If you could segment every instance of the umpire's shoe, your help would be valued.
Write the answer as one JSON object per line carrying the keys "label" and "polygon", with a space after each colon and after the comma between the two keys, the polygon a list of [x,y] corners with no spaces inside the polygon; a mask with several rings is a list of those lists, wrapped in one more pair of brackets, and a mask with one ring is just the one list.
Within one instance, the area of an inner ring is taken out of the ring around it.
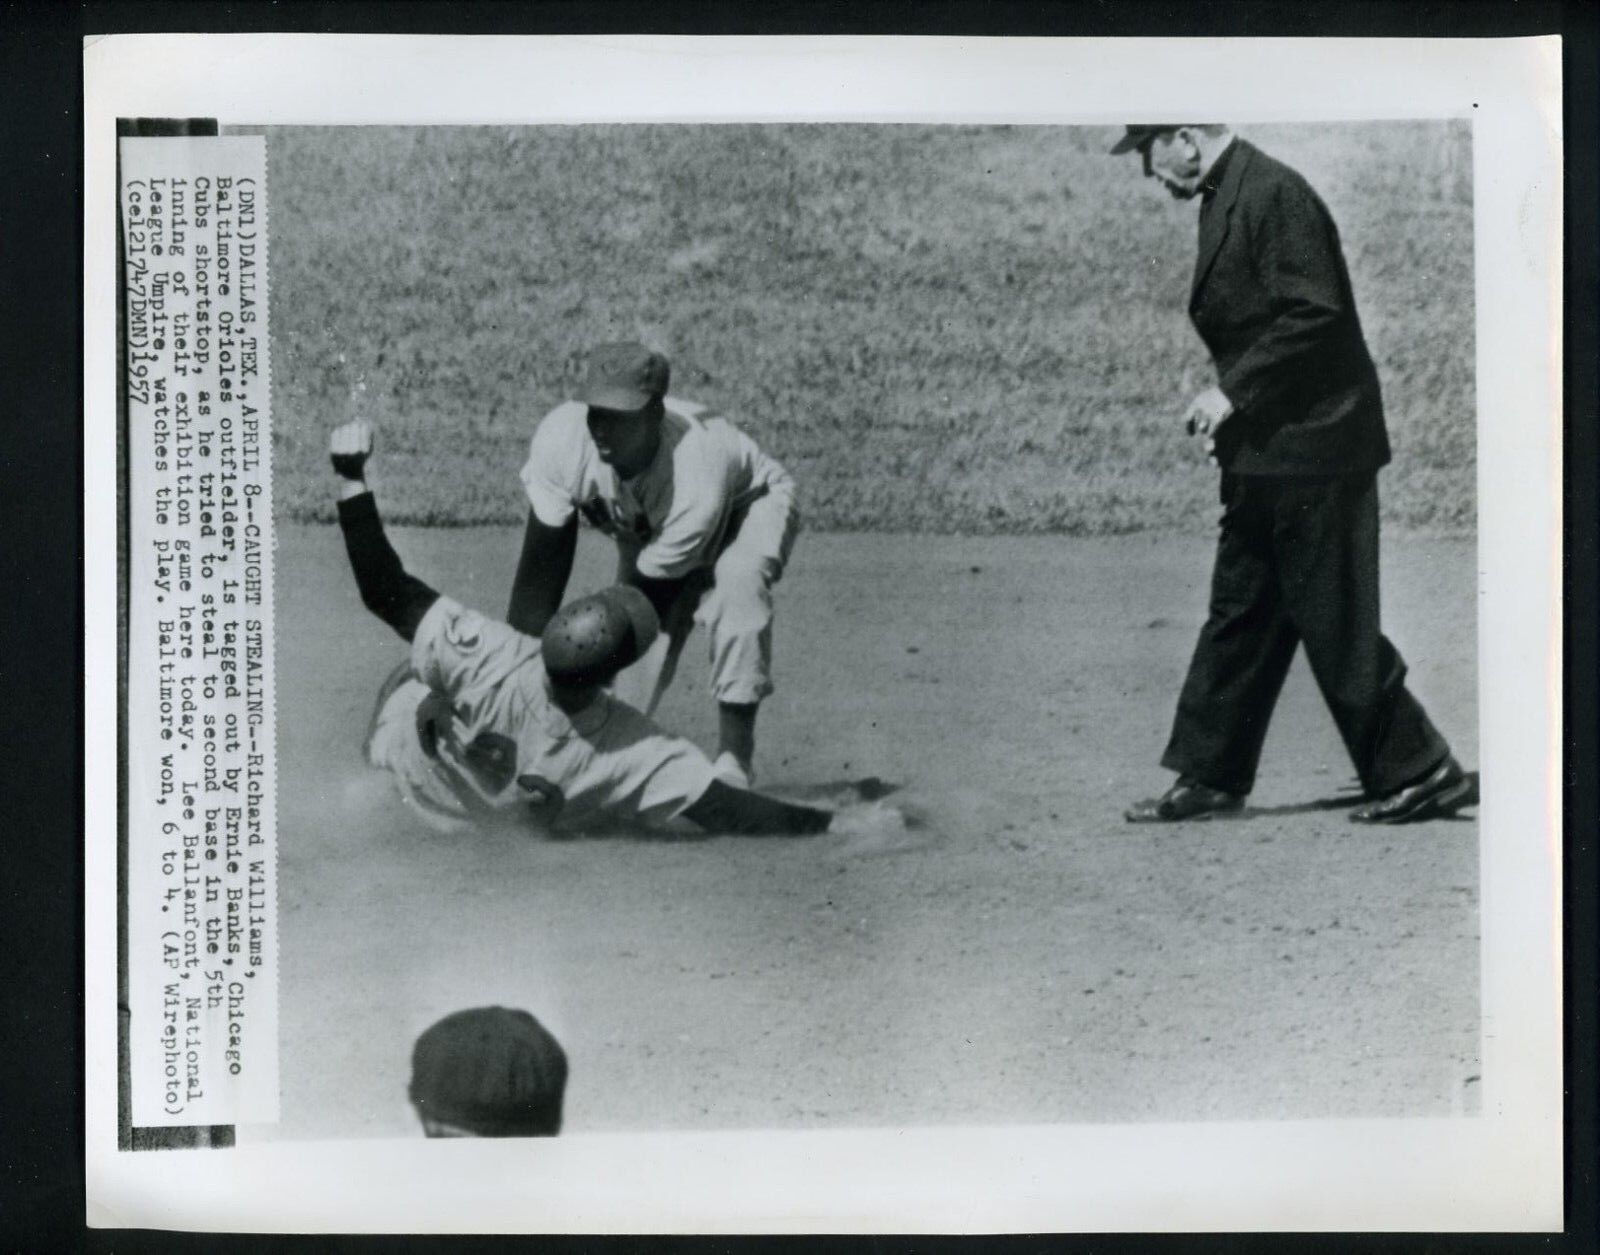
{"label": "umpire's shoe", "polygon": [[1125,811],[1125,819],[1132,823],[1159,823],[1206,819],[1238,812],[1243,806],[1244,798],[1240,795],[1212,788],[1188,777],[1182,776],[1160,797],[1139,801]]}
{"label": "umpire's shoe", "polygon": [[1453,755],[1448,755],[1440,764],[1418,780],[1376,801],[1354,810],[1350,815],[1351,822],[1373,824],[1396,824],[1449,816],[1461,808],[1476,803],[1474,782],[1465,773]]}

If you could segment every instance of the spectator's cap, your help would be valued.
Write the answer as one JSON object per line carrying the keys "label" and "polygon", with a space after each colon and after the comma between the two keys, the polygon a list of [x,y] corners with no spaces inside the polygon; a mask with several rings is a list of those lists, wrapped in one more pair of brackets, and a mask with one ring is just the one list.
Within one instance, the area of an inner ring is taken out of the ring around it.
{"label": "spectator's cap", "polygon": [[1131,151],[1143,149],[1160,133],[1177,129],[1181,124],[1173,123],[1163,124],[1125,124],[1125,134],[1116,141],[1109,151],[1111,155],[1120,155]]}
{"label": "spectator's cap", "polygon": [[553,1036],[528,1012],[496,1006],[454,1012],[427,1029],[414,1044],[409,1097],[421,1117],[488,1137],[541,1136],[559,1133],[568,1067],[565,1053]]}
{"label": "spectator's cap", "polygon": [[591,352],[587,378],[577,399],[588,406],[614,411],[631,412],[641,410],[667,393],[671,368],[665,356],[636,342],[602,344]]}

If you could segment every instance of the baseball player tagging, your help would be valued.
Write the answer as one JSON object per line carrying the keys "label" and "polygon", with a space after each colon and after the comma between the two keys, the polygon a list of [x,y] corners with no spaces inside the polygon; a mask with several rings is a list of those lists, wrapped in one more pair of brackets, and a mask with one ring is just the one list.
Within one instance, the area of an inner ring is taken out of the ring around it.
{"label": "baseball player tagging", "polygon": [[548,621],[542,641],[459,605],[408,573],[389,543],[364,476],[373,432],[359,420],[334,430],[329,449],[340,482],[338,509],[348,555],[364,604],[412,644],[409,667],[386,680],[367,738],[368,762],[394,773],[404,798],[428,823],[446,830],[505,816],[547,827],[583,826],[600,819],[658,824],[681,818],[709,831],[757,834],[841,833],[874,836],[905,826],[900,812],[880,804],[830,811],[760,795],[719,780],[709,759],[689,741],[668,734],[604,688],[621,669],[637,661],[659,637],[656,614],[645,594],[622,584],[570,603]]}
{"label": "baseball player tagging", "polygon": [[726,418],[696,403],[666,394],[670,370],[665,358],[637,344],[603,345],[593,353],[588,380],[578,399],[561,403],[545,416],[532,439],[522,478],[530,507],[527,538],[507,618],[524,631],[538,633],[559,604],[569,572],[577,519],[610,536],[618,546],[617,580],[644,590],[665,626],[664,640],[620,681],[618,689],[650,714],[670,681],[692,624],[701,623],[709,637],[713,693],[719,705],[720,765],[730,780],[749,781],[757,707],[771,691],[772,588],[782,576],[798,529],[794,483],[787,471]]}

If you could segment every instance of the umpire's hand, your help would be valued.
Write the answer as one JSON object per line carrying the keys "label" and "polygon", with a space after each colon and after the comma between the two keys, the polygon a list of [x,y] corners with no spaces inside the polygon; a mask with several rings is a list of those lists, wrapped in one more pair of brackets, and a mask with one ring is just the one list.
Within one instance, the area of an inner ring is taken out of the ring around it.
{"label": "umpire's hand", "polygon": [[373,448],[373,431],[371,425],[364,420],[358,419],[340,425],[333,430],[329,439],[329,451],[333,469],[341,479],[357,483],[364,482],[364,468]]}
{"label": "umpire's hand", "polygon": [[1204,437],[1206,457],[1215,465],[1217,461],[1215,452],[1218,433],[1234,412],[1233,404],[1219,387],[1210,387],[1198,394],[1191,402],[1185,414],[1185,427],[1188,435]]}

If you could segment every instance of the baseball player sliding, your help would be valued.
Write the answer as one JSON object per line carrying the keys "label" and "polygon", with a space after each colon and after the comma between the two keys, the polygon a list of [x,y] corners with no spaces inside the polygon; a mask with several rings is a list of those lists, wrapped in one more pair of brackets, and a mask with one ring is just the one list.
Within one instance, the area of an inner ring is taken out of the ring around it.
{"label": "baseball player sliding", "polygon": [[783,573],[798,527],[794,484],[788,472],[727,419],[693,402],[667,394],[671,368],[666,358],[640,344],[600,345],[591,355],[587,378],[576,399],[564,402],[542,418],[521,475],[531,508],[507,618],[513,627],[538,636],[560,604],[572,566],[579,517],[612,537],[618,546],[617,582],[638,588],[648,597],[666,630],[653,648],[618,681],[618,692],[650,715],[670,681],[693,622],[704,624],[709,637],[712,679],[719,715],[718,774],[746,788],[751,781],[758,704],[771,692],[772,589]]}
{"label": "baseball player sliding", "polygon": [[367,739],[368,761],[393,773],[407,802],[437,828],[450,831],[475,822],[510,817],[545,827],[581,827],[598,820],[659,824],[682,818],[710,832],[801,835],[828,832],[872,836],[904,829],[903,815],[879,802],[832,811],[783,801],[726,783],[694,744],[668,734],[605,689],[619,671],[646,654],[658,636],[658,616],[639,589],[618,585],[572,602],[548,618],[542,640],[461,606],[406,571],[384,532],[364,471],[373,446],[372,427],[360,419],[334,429],[329,450],[338,481],[338,515],[352,569],[364,604],[412,645],[409,664],[386,681]]}

